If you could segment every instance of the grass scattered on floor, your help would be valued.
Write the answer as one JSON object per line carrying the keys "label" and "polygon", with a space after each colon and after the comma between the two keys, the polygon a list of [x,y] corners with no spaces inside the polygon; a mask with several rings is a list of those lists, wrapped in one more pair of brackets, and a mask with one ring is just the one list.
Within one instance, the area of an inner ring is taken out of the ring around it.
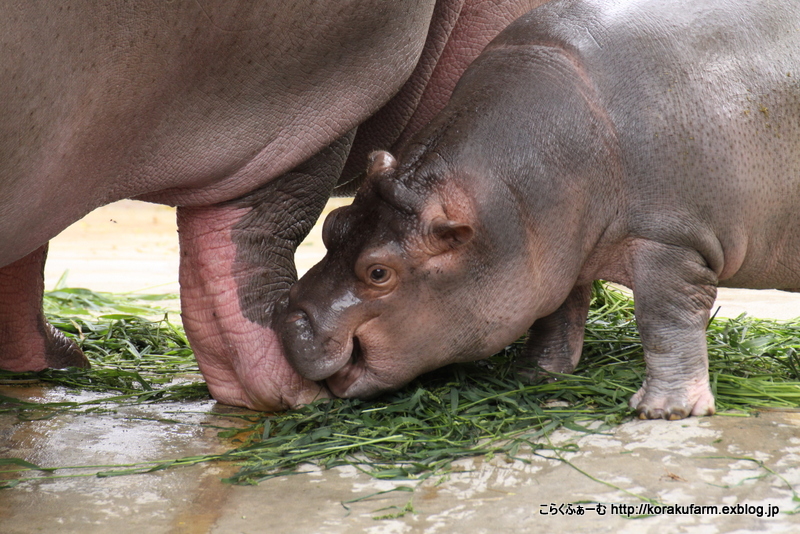
{"label": "grass scattered on floor", "polygon": [[[90,369],[47,370],[39,373],[25,373],[22,377],[34,376],[43,381],[74,389],[116,393],[111,400],[116,403],[130,404],[140,402],[193,400],[208,398],[208,390],[200,378],[198,367],[179,320],[178,295],[122,295],[67,288],[45,293],[44,311],[52,325],[76,340],[93,365]],[[13,380],[14,374],[0,372],[0,379]],[[85,403],[76,403],[75,408],[80,408]],[[91,403],[100,403],[103,399],[95,399]]]}
{"label": "grass scattered on floor", "polygon": [[[122,475],[219,460],[236,462],[240,470],[226,481],[237,484],[254,484],[266,479],[301,472],[305,463],[327,468],[348,464],[377,478],[422,478],[446,473],[454,459],[478,455],[501,455],[526,461],[519,453],[553,451],[545,436],[560,427],[597,433],[630,417],[627,401],[643,381],[644,364],[629,297],[597,284],[589,320],[583,358],[575,374],[550,383],[528,384],[517,378],[512,369],[521,341],[485,361],[448,367],[420,378],[399,392],[372,401],[344,400],[322,401],[291,412],[243,417],[248,426],[226,429],[219,434],[238,445],[224,454],[172,459],[132,466],[106,466],[96,471],[98,476]],[[46,309],[52,323],[76,338],[92,362],[93,369],[18,374],[0,373],[5,384],[37,378],[72,389],[108,392],[108,397],[75,403],[27,403],[0,396],[0,413],[15,413],[22,419],[53,412],[90,410],[99,403],[127,404],[208,399],[208,393],[202,381],[184,379],[199,373],[182,330],[166,310],[177,302],[154,297],[133,297],[93,293],[85,290],[63,289],[46,295]],[[788,408],[800,407],[800,321],[775,323],[743,317],[731,320],[714,318],[709,327],[710,374],[719,412],[746,414],[759,407]],[[10,487],[22,481],[53,475],[19,459],[7,459],[4,477],[26,475],[31,477],[0,481],[0,487]],[[58,467],[59,474],[78,467]],[[141,317],[164,317],[154,322]]]}

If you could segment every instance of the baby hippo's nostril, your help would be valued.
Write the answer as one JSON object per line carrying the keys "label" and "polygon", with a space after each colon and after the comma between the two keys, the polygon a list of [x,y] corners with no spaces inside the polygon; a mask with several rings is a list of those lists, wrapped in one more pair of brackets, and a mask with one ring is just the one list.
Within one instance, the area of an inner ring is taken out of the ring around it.
{"label": "baby hippo's nostril", "polygon": [[318,346],[311,320],[307,313],[301,309],[296,309],[287,313],[282,329],[282,338],[287,358],[291,362],[297,362],[311,357],[317,352]]}
{"label": "baby hippo's nostril", "polygon": [[288,323],[294,323],[300,321],[308,322],[308,316],[303,310],[298,310],[293,312],[289,313],[285,320]]}

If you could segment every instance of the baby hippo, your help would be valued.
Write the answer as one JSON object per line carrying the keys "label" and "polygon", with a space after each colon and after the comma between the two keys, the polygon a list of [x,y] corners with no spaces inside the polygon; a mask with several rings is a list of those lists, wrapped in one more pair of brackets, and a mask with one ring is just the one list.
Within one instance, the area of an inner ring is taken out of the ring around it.
{"label": "baby hippo", "polygon": [[580,357],[592,282],[600,278],[631,287],[647,366],[646,379],[629,403],[642,418],[678,419],[716,411],[709,383],[705,330],[718,287],[800,289],[800,3],[763,0],[555,0],[519,18],[492,42],[464,74],[446,108],[394,157],[385,152],[375,154],[353,205],[332,212],[323,225],[327,256],[292,288],[280,331],[290,363],[308,380],[325,381],[334,395],[365,398],[403,385],[420,374],[447,364],[486,358],[529,331],[525,360],[552,372],[572,372]]}

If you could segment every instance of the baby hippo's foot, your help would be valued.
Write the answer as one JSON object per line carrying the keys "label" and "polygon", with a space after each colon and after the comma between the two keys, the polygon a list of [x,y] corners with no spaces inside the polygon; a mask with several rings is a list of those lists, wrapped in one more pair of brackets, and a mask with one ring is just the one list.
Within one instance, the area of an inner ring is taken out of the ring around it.
{"label": "baby hippo's foot", "polygon": [[635,409],[640,419],[656,419],[679,420],[692,415],[696,416],[713,415],[715,411],[715,402],[708,383],[708,378],[668,388],[649,385],[647,379],[630,401],[631,408]]}

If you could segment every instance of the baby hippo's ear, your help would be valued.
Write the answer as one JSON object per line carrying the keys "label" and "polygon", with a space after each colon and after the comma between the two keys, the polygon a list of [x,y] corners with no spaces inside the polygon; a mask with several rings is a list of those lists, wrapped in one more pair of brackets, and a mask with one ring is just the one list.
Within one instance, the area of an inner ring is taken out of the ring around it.
{"label": "baby hippo's ear", "polygon": [[474,236],[474,230],[471,225],[454,221],[440,217],[436,217],[431,223],[430,230],[429,246],[433,255],[444,253],[457,248],[469,242]]}
{"label": "baby hippo's ear", "polygon": [[387,151],[374,151],[368,157],[367,175],[370,176],[382,173],[386,171],[396,169],[397,165],[396,159]]}

